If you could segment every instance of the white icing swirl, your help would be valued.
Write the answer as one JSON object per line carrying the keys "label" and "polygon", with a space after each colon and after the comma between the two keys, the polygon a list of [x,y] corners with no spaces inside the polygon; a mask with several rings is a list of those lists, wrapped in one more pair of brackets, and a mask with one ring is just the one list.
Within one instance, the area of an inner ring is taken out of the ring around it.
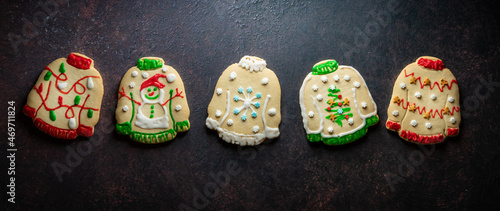
{"label": "white icing swirl", "polygon": [[227,124],[228,126],[232,126],[233,124],[233,120],[232,119],[228,119]]}
{"label": "white icing swirl", "polygon": [[326,83],[328,81],[327,77],[323,75],[322,77],[321,75],[321,79],[323,83]]}
{"label": "white icing swirl", "polygon": [[423,95],[419,92],[416,92],[415,95],[416,98],[421,98],[422,96]]}
{"label": "white icing swirl", "polygon": [[352,84],[357,88],[359,88],[360,87],[360,83],[357,81],[356,81]]}
{"label": "white icing swirl", "polygon": [[419,123],[415,120],[413,120],[409,123],[414,127],[416,127],[418,124]]}
{"label": "white icing swirl", "polygon": [[451,117],[450,120],[451,123],[454,124],[456,123],[456,119],[453,117]]}
{"label": "white icing swirl", "polygon": [[134,88],[135,87],[135,83],[133,82],[132,81],[129,85],[130,88]]}
{"label": "white icing swirl", "polygon": [[400,113],[396,110],[395,110],[392,112],[393,116],[397,117],[399,114]]}
{"label": "white icing swirl", "polygon": [[236,79],[237,75],[236,72],[231,72],[230,74],[230,78],[229,78],[231,81]]}
{"label": "white icing swirl", "polygon": [[432,127],[432,124],[428,122],[428,123],[425,124],[425,126],[429,129],[433,128]]}
{"label": "white icing swirl", "polygon": [[222,114],[222,112],[221,111],[217,109],[215,115],[218,119]]}
{"label": "white icing swirl", "polygon": [[259,132],[259,128],[260,130],[259,126],[254,126],[252,129],[253,132],[255,133]]}
{"label": "white icing swirl", "polygon": [[338,82],[340,78],[338,77],[340,76],[336,75],[333,77],[334,81]]}
{"label": "white icing swirl", "polygon": [[349,75],[345,75],[344,78],[346,81],[350,81],[350,79],[351,79]]}
{"label": "white icing swirl", "polygon": [[406,84],[405,83],[401,83],[400,85],[401,89],[405,89],[406,88]]}
{"label": "white icing swirl", "polygon": [[181,110],[182,109],[181,105],[176,105],[175,109],[177,112]]}
{"label": "white icing swirl", "polygon": [[128,106],[126,105],[125,104],[122,108],[123,113],[124,112],[127,112],[128,110]]}
{"label": "white icing swirl", "polygon": [[455,101],[453,97],[450,96],[448,99],[449,102],[452,103]]}
{"label": "white icing swirl", "polygon": [[262,85],[267,85],[269,81],[270,80],[266,77],[267,78],[263,78],[261,82]]}
{"label": "white icing swirl", "polygon": [[354,123],[354,121],[351,117],[348,121],[349,125],[353,125]]}
{"label": "white icing swirl", "polygon": [[313,85],[312,88],[313,91],[317,91],[318,90],[318,86],[317,85]]}
{"label": "white icing swirl", "polygon": [[217,95],[221,95],[222,93],[222,89],[221,88],[217,88],[216,91]]}
{"label": "white icing swirl", "polygon": [[143,72],[142,75],[142,76],[145,80],[149,75],[147,72]]}
{"label": "white icing swirl", "polygon": [[319,93],[316,97],[316,98],[318,101],[322,101],[323,99],[322,95],[320,94]]}
{"label": "white icing swirl", "polygon": [[333,132],[333,128],[332,127],[328,127],[328,129],[327,129],[330,134],[334,133]]}
{"label": "white icing swirl", "polygon": [[361,105],[363,109],[366,109],[367,107],[367,103],[366,102],[362,102]]}
{"label": "white icing swirl", "polygon": [[314,117],[314,112],[312,111],[311,110],[308,114],[309,117],[312,118]]}

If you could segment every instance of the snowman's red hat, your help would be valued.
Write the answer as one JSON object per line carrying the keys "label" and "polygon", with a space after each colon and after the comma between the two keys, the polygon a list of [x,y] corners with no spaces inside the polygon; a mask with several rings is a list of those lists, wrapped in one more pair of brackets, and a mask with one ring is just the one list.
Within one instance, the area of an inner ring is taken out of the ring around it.
{"label": "snowman's red hat", "polygon": [[140,90],[141,90],[149,86],[156,86],[161,89],[162,88],[166,85],[160,82],[159,83],[159,78],[166,78],[166,75],[162,74],[156,74],[150,78],[142,83]]}

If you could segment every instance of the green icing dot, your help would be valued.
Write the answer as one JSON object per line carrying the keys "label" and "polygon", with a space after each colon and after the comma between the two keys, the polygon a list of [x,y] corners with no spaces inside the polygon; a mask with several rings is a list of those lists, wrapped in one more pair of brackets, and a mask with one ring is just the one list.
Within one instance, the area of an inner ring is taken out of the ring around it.
{"label": "green icing dot", "polygon": [[151,105],[151,109],[154,109],[154,105]]}
{"label": "green icing dot", "polygon": [[77,95],[74,100],[74,104],[77,105],[78,105],[81,99],[82,98],[78,95]]}
{"label": "green icing dot", "polygon": [[64,63],[61,63],[59,70],[59,72],[64,73],[66,72],[64,71],[66,71],[64,67]]}
{"label": "green icing dot", "polygon": [[49,71],[48,70],[45,76],[44,75],[44,80],[47,81],[49,80],[52,75],[53,74]]}
{"label": "green icing dot", "polygon": [[154,110],[151,110],[152,115],[154,112]]}
{"label": "green icing dot", "polygon": [[155,116],[152,114],[151,113],[150,118],[153,118]]}
{"label": "green icing dot", "polygon": [[93,110],[91,109],[89,109],[87,114],[88,118],[92,118],[93,116]]}
{"label": "green icing dot", "polygon": [[49,111],[50,120],[55,121],[56,120],[56,116],[54,111],[52,110]]}

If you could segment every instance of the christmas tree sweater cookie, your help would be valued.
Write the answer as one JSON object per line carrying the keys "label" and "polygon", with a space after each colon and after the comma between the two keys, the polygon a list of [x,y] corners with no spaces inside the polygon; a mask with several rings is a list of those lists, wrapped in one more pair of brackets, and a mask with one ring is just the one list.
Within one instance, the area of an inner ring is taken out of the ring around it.
{"label": "christmas tree sweater cookie", "polygon": [[76,53],[72,53],[66,58],[60,58],[45,67],[28,96],[27,102],[23,109],[24,113],[33,119],[35,126],[44,132],[54,137],[64,139],[74,139],[79,136],[89,137],[93,135],[94,127],[98,122],[103,93],[103,85],[101,76],[94,66],[93,60],[81,54]]}
{"label": "christmas tree sweater cookie", "polygon": [[222,74],[217,82],[213,96],[208,108],[208,116],[206,120],[206,126],[211,129],[216,130],[221,138],[226,142],[243,146],[250,145],[257,145],[263,142],[264,139],[272,139],[279,136],[279,126],[281,119],[280,111],[281,93],[279,81],[274,72],[266,67],[266,61],[260,58],[252,56],[244,56],[238,64],[234,64],[228,67]]}
{"label": "christmas tree sweater cookie", "polygon": [[377,107],[372,97],[364,80],[355,68],[348,66],[339,66],[335,60],[324,60],[314,65],[311,73],[308,74],[304,80],[299,93],[301,112],[305,129],[307,134],[307,139],[312,142],[322,142],[328,145],[340,145],[349,143],[358,139],[366,134],[369,126],[376,124],[379,119],[377,113]]}
{"label": "christmas tree sweater cookie", "polygon": [[118,93],[118,101],[115,115],[117,120],[116,128],[119,133],[125,135],[129,135],[133,140],[141,143],[152,144],[162,143],[174,139],[178,132],[182,132],[187,131],[190,127],[189,118],[190,112],[187,101],[183,82],[177,71],[173,68],[165,64],[163,59],[156,57],[146,57],[138,60],[137,65],[129,69],[125,74],[121,82]]}
{"label": "christmas tree sweater cookie", "polygon": [[454,136],[458,135],[461,118],[460,112],[459,89],[456,79],[449,69],[445,67],[442,61],[434,57],[424,56],[419,58],[413,63],[405,67],[396,80],[388,110],[388,118],[386,126],[389,130],[398,132],[399,136],[407,141],[419,144],[434,144],[442,142],[448,136]]}

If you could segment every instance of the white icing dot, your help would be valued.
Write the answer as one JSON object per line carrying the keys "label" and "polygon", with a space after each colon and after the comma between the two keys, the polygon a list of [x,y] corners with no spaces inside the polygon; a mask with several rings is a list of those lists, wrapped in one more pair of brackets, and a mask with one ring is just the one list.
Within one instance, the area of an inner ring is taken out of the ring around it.
{"label": "white icing dot", "polygon": [[258,132],[260,128],[258,127],[260,126],[254,126],[252,129],[253,132],[256,133]]}
{"label": "white icing dot", "polygon": [[437,98],[435,94],[433,94],[429,97],[433,100],[437,100],[435,99]]}
{"label": "white icing dot", "polygon": [[397,117],[399,114],[400,113],[396,110],[395,110],[392,112],[393,116]]}
{"label": "white icing dot", "polygon": [[134,88],[135,87],[135,83],[133,82],[132,81],[129,85],[130,88]]}
{"label": "white icing dot", "polygon": [[362,102],[361,105],[363,109],[367,108],[367,103],[366,102]]}
{"label": "white icing dot", "polygon": [[418,124],[419,123],[415,120],[413,120],[409,123],[414,127],[416,127]]}
{"label": "white icing dot", "polygon": [[128,112],[128,107],[129,106],[125,105],[122,107],[122,111],[126,112],[127,110]]}
{"label": "white icing dot", "polygon": [[425,124],[425,126],[429,129],[433,128],[432,127],[432,124],[428,122],[428,123]]}
{"label": "white icing dot", "polygon": [[72,129],[76,129],[77,127],[76,128],[76,123],[75,118],[70,118],[68,124],[69,128]]}
{"label": "white icing dot", "polygon": [[132,77],[136,77],[138,74],[138,72],[137,71],[133,71],[131,74]]}
{"label": "white icing dot", "polygon": [[233,120],[231,119],[230,118],[227,122],[228,127],[229,126],[232,126],[233,124]]}
{"label": "white icing dot", "polygon": [[221,88],[217,88],[216,91],[217,95],[221,95],[222,93],[222,89]]}
{"label": "white icing dot", "polygon": [[267,78],[263,78],[261,82],[262,85],[267,85],[269,81],[269,79]]}
{"label": "white icing dot", "polygon": [[318,101],[322,101],[323,99],[321,95],[322,94],[318,94],[316,97],[316,98]]}
{"label": "white icing dot", "polygon": [[449,97],[448,100],[451,104],[452,103],[454,102],[454,98],[453,97]]}
{"label": "white icing dot", "polygon": [[328,81],[327,77],[323,75],[321,78],[322,82],[325,83]]}
{"label": "white icing dot", "polygon": [[332,78],[334,78],[334,81],[338,82],[339,81],[339,77],[340,76],[336,75]]}
{"label": "white icing dot", "polygon": [[451,123],[454,124],[456,123],[456,119],[453,117],[451,117],[450,120]]}
{"label": "white icing dot", "polygon": [[87,88],[89,89],[93,89],[94,88],[94,84],[92,79],[90,76],[87,81]]}
{"label": "white icing dot", "polygon": [[327,129],[330,134],[334,133],[333,132],[333,128],[332,127],[328,127],[328,129]]}
{"label": "white icing dot", "polygon": [[67,85],[67,83],[65,82],[61,83],[58,83],[58,87],[60,90],[64,89]]}
{"label": "white icing dot", "polygon": [[180,111],[182,109],[181,105],[176,105],[175,109],[176,111]]}
{"label": "white icing dot", "polygon": [[406,84],[405,83],[401,83],[400,85],[401,89],[405,89],[406,88]]}
{"label": "white icing dot", "polygon": [[230,79],[231,81],[236,79],[237,76],[236,72],[231,72],[230,77]]}
{"label": "white icing dot", "polygon": [[330,88],[331,90],[335,90],[336,88],[336,86],[335,85],[331,85]]}
{"label": "white icing dot", "polygon": [[268,113],[271,117],[272,116],[276,115],[276,109],[275,108],[270,108],[272,109],[269,109]]}
{"label": "white icing dot", "polygon": [[318,86],[314,85],[313,84],[312,89],[313,91],[317,91],[318,90]]}
{"label": "white icing dot", "polygon": [[351,117],[348,121],[349,125],[353,125],[354,121]]}
{"label": "white icing dot", "polygon": [[357,88],[359,88],[360,87],[360,83],[356,81],[352,84]]}
{"label": "white icing dot", "polygon": [[348,81],[351,79],[349,75],[345,75],[344,78],[347,82]]}
{"label": "white icing dot", "polygon": [[168,74],[167,77],[167,82],[171,83],[175,81],[176,77],[174,74]]}
{"label": "white icing dot", "polygon": [[421,98],[422,96],[423,95],[419,92],[416,92],[415,95],[416,98]]}
{"label": "white icing dot", "polygon": [[308,114],[309,117],[312,118],[314,117],[314,112],[312,111],[311,110]]}
{"label": "white icing dot", "polygon": [[164,67],[163,65],[162,72],[166,73],[168,69],[165,65]]}
{"label": "white icing dot", "polygon": [[142,76],[145,80],[149,75],[147,72],[143,72],[142,75]]}
{"label": "white icing dot", "polygon": [[222,112],[220,110],[216,110],[215,116],[218,118],[222,115]]}

